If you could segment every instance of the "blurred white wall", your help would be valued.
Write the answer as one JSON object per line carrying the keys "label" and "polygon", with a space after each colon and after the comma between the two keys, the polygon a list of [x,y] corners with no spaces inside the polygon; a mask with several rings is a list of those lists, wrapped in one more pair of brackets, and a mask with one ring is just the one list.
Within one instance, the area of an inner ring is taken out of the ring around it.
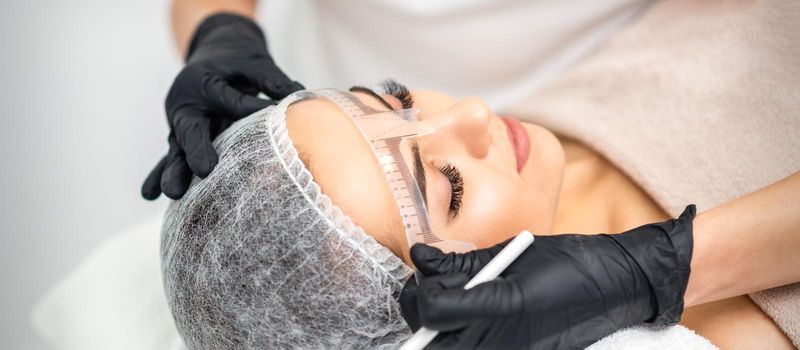
{"label": "blurred white wall", "polygon": [[98,244],[119,230],[159,213],[164,203],[146,202],[139,197],[139,186],[153,164],[166,150],[167,129],[163,109],[163,98],[180,66],[180,60],[172,45],[168,20],[169,1],[163,0],[116,1],[112,0],[83,0],[61,1],[27,0],[23,1],[3,1],[0,11],[0,81],[0,228],[0,349],[52,349],[30,327],[29,312],[35,301]]}

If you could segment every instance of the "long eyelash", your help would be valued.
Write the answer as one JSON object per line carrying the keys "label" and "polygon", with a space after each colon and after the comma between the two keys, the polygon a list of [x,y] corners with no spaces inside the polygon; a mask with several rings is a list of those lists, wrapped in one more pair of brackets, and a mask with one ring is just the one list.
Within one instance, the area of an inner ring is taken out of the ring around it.
{"label": "long eyelash", "polygon": [[387,79],[381,83],[381,86],[384,91],[384,93],[392,95],[401,101],[402,105],[404,109],[409,109],[413,107],[414,102],[409,90],[406,86],[392,79]]}
{"label": "long eyelash", "polygon": [[463,183],[463,179],[459,170],[450,164],[448,164],[441,167],[440,170],[448,179],[451,185],[451,198],[449,208],[453,213],[452,218],[458,216],[462,202],[464,190]]}

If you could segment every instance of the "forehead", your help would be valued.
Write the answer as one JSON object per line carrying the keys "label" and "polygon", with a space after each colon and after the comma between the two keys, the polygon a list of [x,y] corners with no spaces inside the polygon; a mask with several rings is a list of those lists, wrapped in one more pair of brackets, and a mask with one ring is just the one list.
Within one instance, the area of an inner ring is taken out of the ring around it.
{"label": "forehead", "polygon": [[[397,255],[401,257],[397,232],[401,232],[400,237],[404,237],[402,225],[397,208],[382,170],[369,145],[352,119],[333,102],[323,97],[296,102],[287,109],[286,121],[290,137],[295,147],[304,157],[315,181],[326,195],[330,197],[334,204],[380,243],[392,250]],[[368,96],[357,94],[361,101],[375,109],[386,110],[379,102]]]}

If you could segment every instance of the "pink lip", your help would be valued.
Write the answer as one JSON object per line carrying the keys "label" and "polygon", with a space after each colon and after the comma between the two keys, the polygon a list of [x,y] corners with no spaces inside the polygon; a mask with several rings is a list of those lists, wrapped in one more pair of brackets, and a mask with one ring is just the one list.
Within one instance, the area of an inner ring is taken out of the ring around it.
{"label": "pink lip", "polygon": [[511,118],[500,118],[506,124],[508,135],[515,153],[517,164],[517,170],[520,174],[528,159],[530,151],[530,141],[527,132],[518,120]]}

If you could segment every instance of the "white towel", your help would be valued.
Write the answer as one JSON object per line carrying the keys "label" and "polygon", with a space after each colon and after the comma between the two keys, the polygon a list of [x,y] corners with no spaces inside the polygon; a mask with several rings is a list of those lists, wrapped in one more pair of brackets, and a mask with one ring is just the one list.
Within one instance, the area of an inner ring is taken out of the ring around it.
{"label": "white towel", "polygon": [[675,326],[659,328],[641,327],[633,327],[619,331],[601,340],[587,348],[587,350],[609,350],[626,349],[649,350],[699,350],[718,349],[712,343],[685,327],[678,325]]}
{"label": "white towel", "polygon": [[32,311],[32,326],[51,343],[60,349],[71,350],[185,350],[168,307],[161,279],[159,251],[159,236],[161,224],[161,215],[116,235],[93,251],[84,261],[48,292]]}

